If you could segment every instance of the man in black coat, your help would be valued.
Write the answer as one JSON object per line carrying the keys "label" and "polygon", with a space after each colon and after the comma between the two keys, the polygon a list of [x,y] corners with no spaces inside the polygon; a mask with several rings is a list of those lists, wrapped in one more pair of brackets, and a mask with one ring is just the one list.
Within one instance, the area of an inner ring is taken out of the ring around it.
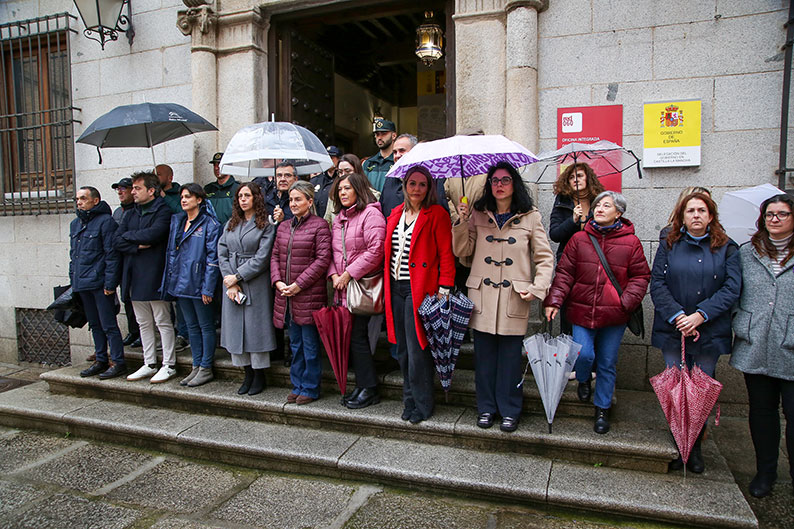
{"label": "man in black coat", "polygon": [[[114,378],[127,372],[121,334],[117,324],[114,297],[119,281],[119,256],[113,245],[117,225],[111,215],[111,209],[101,198],[99,191],[95,187],[84,186],[79,189],[76,196],[77,218],[70,223],[70,256],[69,273],[73,292],[80,296],[90,327],[95,347],[95,362],[79,374],[84,377],[98,375],[102,379]],[[108,347],[114,364],[109,368]]]}
{"label": "man in black coat", "polygon": [[342,154],[338,147],[334,146],[328,146],[327,151],[334,165],[326,171],[321,173],[310,179],[310,183],[315,187],[314,203],[317,216],[324,217],[326,213],[329,191],[337,175],[336,171],[339,160]]}
{"label": "man in black coat", "polygon": [[[126,379],[135,381],[150,377],[152,383],[164,382],[176,375],[175,338],[175,334],[170,312],[170,303],[164,300],[164,293],[160,292],[165,264],[165,257],[172,213],[166,202],[159,194],[157,175],[149,171],[132,174],[133,192],[135,207],[124,216],[117,232],[115,246],[123,254],[122,297],[131,300],[139,327],[145,364]],[[155,325],[160,334],[163,351],[163,367],[158,371],[154,329]]]}
{"label": "man in black coat", "polygon": [[[111,185],[111,188],[117,192],[120,203],[120,206],[114,210],[112,215],[117,224],[120,224],[124,215],[133,209],[135,204],[132,194],[132,181],[129,177],[125,177],[118,182]],[[141,347],[140,335],[133,308],[130,300],[126,300],[124,303],[125,312],[128,325],[128,335],[124,338],[123,343],[125,346],[136,347]]]}

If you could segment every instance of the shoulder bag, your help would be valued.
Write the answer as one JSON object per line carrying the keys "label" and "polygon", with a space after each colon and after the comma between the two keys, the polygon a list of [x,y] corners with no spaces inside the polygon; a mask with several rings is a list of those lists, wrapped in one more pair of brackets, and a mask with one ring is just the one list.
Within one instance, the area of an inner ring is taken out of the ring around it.
{"label": "shoulder bag", "polygon": [[[376,271],[359,279],[351,278],[347,285],[346,294],[346,301],[348,309],[352,314],[367,316],[383,313],[385,309],[384,302],[384,283],[383,270],[376,270]],[[345,240],[345,223],[342,226],[342,244],[344,265],[347,267],[347,258]]]}
{"label": "shoulder bag", "polygon": [[[616,290],[618,295],[622,297],[623,291],[614,275],[596,238],[592,234],[587,233],[594,247],[604,269],[610,281]],[[634,335],[644,337],[645,332],[644,325],[643,309],[641,303],[631,314],[628,323],[628,328]]]}

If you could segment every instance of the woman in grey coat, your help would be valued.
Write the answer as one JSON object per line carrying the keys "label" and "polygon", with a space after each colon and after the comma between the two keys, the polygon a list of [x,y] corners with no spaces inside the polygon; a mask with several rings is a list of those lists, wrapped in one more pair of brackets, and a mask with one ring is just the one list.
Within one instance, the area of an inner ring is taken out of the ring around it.
{"label": "woman in grey coat", "polygon": [[227,223],[218,243],[219,263],[225,289],[222,308],[221,345],[231,354],[233,365],[244,367],[246,376],[237,394],[257,395],[266,387],[264,369],[270,367],[270,351],[276,349],[275,333],[272,321],[273,297],[270,281],[270,257],[276,230],[273,224],[269,222],[262,193],[258,185],[247,183],[240,186],[235,195],[232,217]]}
{"label": "woman in grey coat", "polygon": [[743,278],[743,285],[739,306],[733,319],[734,343],[731,364],[744,373],[749,399],[749,424],[756,455],[757,472],[749,486],[749,492],[756,497],[763,497],[770,493],[776,480],[780,439],[780,424],[779,407],[781,400],[786,423],[786,444],[789,456],[789,472],[794,480],[794,378],[794,279],[794,201],[787,193],[768,198],[761,206],[757,223],[758,229],[750,243],[742,246],[740,250]]}

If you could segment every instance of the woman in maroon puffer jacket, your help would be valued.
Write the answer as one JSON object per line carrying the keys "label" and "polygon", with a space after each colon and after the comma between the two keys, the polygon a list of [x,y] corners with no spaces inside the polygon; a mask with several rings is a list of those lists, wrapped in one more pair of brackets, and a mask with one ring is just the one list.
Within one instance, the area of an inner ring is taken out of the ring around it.
{"label": "woman in maroon puffer jacket", "polygon": [[[626,209],[626,199],[619,193],[605,191],[597,196],[593,203],[594,217],[583,230],[574,234],[568,243],[558,264],[551,289],[544,302],[546,317],[550,322],[565,302],[567,319],[573,324],[573,339],[583,346],[575,366],[576,376],[579,382],[578,397],[583,402],[590,399],[591,370],[595,362],[597,376],[594,395],[595,415],[594,431],[602,435],[609,431],[608,413],[615,386],[618,350],[631,313],[640,305],[646,293],[650,277],[650,272],[641,243],[634,233],[633,224],[622,216]],[[622,291],[620,296],[606,274],[590,236],[595,236]]]}
{"label": "woman in maroon puffer jacket", "polygon": [[276,289],[273,320],[276,327],[281,328],[288,327],[290,343],[293,357],[290,372],[293,389],[286,399],[288,403],[306,404],[319,398],[319,390],[322,368],[320,357],[320,339],[311,314],[326,306],[327,296],[325,277],[331,258],[331,237],[327,222],[312,213],[314,189],[310,182],[298,181],[289,188],[289,202],[294,218],[280,223],[277,232],[271,258],[271,279]]}

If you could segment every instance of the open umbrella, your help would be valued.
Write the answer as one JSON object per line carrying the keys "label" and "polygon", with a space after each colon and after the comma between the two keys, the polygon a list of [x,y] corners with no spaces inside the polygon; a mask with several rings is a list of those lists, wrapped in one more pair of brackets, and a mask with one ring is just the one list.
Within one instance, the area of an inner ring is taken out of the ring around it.
{"label": "open umbrella", "polygon": [[770,183],[757,186],[725,193],[719,205],[720,221],[729,237],[740,245],[749,241],[757,229],[756,223],[760,213],[760,206],[766,199],[784,192]]}
{"label": "open umbrella", "polygon": [[669,367],[659,374],[649,379],[660,403],[684,463],[688,461],[690,452],[721,392],[722,384],[709,376],[696,365],[690,370],[685,363],[685,339],[682,334],[681,355],[681,368]]}
{"label": "open umbrella", "polygon": [[601,140],[592,144],[572,142],[557,150],[541,152],[538,156],[538,161],[527,169],[523,177],[528,181],[538,183],[552,183],[557,179],[559,168],[576,163],[586,163],[591,166],[604,187],[609,190],[620,191],[622,174],[635,167],[639,178],[642,178],[639,160],[632,151],[606,140]]}
{"label": "open umbrella", "polygon": [[434,178],[462,178],[485,173],[495,164],[501,161],[507,161],[517,168],[531,164],[536,160],[535,155],[523,146],[501,135],[457,135],[451,137],[418,144],[398,160],[387,173],[386,177],[404,178],[415,166],[422,166],[429,170]]}
{"label": "open umbrella", "polygon": [[323,172],[332,167],[333,163],[324,145],[311,131],[295,124],[286,122],[264,122],[245,127],[237,131],[229,142],[221,160],[221,171],[225,174],[237,175],[247,177],[274,176],[276,161],[288,159],[292,162],[299,176]]}
{"label": "open umbrella", "polygon": [[313,317],[323,344],[330,361],[336,379],[340,388],[341,394],[345,396],[347,384],[347,376],[352,325],[352,315],[349,310],[338,303],[333,306],[323,308],[313,313]]}
{"label": "open umbrella", "polygon": [[558,405],[568,381],[568,377],[574,366],[582,346],[574,341],[570,336],[564,335],[553,337],[546,333],[538,333],[525,339],[523,343],[527,356],[528,362],[532,370],[544,408],[547,417],[549,433],[552,433],[552,425]]}
{"label": "open umbrella", "polygon": [[446,301],[434,296],[426,295],[417,312],[425,330],[430,350],[442,387],[446,394],[451,386],[452,375],[456,365],[460,349],[473,309],[473,302],[460,292],[453,292]]}
{"label": "open umbrella", "polygon": [[155,145],[195,133],[200,132],[218,130],[215,126],[197,114],[182,106],[174,103],[142,103],[133,105],[125,105],[117,107],[93,121],[76,141],[82,143],[96,146],[98,148],[151,148]]}

